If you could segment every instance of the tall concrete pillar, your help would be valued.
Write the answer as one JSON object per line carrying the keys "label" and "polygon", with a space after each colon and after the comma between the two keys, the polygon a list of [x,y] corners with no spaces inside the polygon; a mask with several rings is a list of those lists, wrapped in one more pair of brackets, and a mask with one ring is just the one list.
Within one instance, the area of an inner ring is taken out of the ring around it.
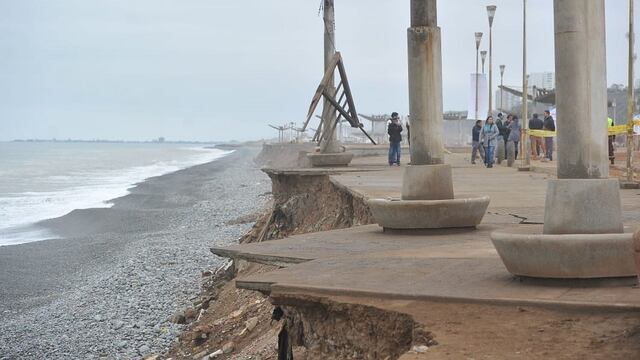
{"label": "tall concrete pillar", "polygon": [[540,226],[494,232],[491,236],[494,245],[508,270],[515,275],[548,278],[597,278],[636,275],[636,268],[633,259],[632,234],[624,232],[621,203],[618,179],[608,179],[606,68],[605,5],[604,0],[554,0],[556,76],[558,159],[558,179],[548,180],[545,207],[544,223],[540,232]]}
{"label": "tall concrete pillar", "polygon": [[609,172],[607,134],[607,114],[605,4],[604,0],[554,0],[556,81],[558,158],[558,180],[549,180],[546,199],[544,234],[574,234],[621,233],[623,229],[618,179],[608,179]]}
{"label": "tall concrete pillar", "polygon": [[411,0],[411,26],[407,31],[408,37],[409,96],[411,121],[411,159],[412,165],[431,165],[444,163],[442,135],[443,135],[442,102],[442,79],[441,36],[440,29],[437,25],[437,0]]}
{"label": "tall concrete pillar", "polygon": [[407,32],[408,37],[409,94],[411,122],[411,164],[405,168],[400,200],[382,199],[372,199],[367,202],[377,223],[386,229],[426,229],[475,227],[480,224],[490,201],[488,196],[469,198],[454,198],[453,183],[451,166],[444,164],[442,101],[441,35],[437,22],[437,0],[411,0],[411,25]]}
{"label": "tall concrete pillar", "polygon": [[605,7],[604,0],[554,0],[555,20],[555,53],[557,106],[558,174],[558,179],[588,179],[607,178],[609,174],[607,137],[607,100],[606,67]]}

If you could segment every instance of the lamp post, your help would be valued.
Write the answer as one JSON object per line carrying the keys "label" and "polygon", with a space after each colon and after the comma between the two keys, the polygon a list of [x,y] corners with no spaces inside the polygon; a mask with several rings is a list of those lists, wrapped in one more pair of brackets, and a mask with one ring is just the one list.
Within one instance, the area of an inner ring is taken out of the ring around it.
{"label": "lamp post", "polygon": [[627,157],[626,161],[627,173],[627,181],[632,182],[633,178],[632,159],[634,143],[633,121],[634,109],[634,86],[633,82],[634,78],[634,62],[635,58],[634,53],[634,42],[635,38],[634,27],[634,0],[629,0],[629,32],[628,65],[627,108]]}
{"label": "lamp post", "polygon": [[500,85],[500,111],[504,111],[503,102],[503,81],[504,73],[506,66],[507,65],[500,65],[501,87]]}
{"label": "lamp post", "polygon": [[481,56],[482,68],[482,73],[484,76],[485,72],[485,63],[487,52],[488,51],[484,50],[480,52]]}
{"label": "lamp post", "polygon": [[493,108],[492,99],[493,96],[492,91],[492,27],[495,14],[497,7],[494,5],[487,6],[487,11],[489,23],[489,102],[488,115],[491,116]]}
{"label": "lamp post", "polygon": [[478,120],[478,78],[479,64],[478,60],[479,54],[479,49],[481,41],[483,34],[482,32],[476,32],[475,34],[476,52],[476,61],[475,82],[475,115],[474,120]]}
{"label": "lamp post", "polygon": [[521,116],[523,122],[522,127],[525,131],[522,131],[523,139],[521,142],[523,146],[522,159],[524,160],[524,164],[523,168],[526,168],[530,166],[531,154],[529,142],[529,137],[527,133],[528,127],[528,87],[527,64],[527,55],[526,32],[526,16],[527,0],[523,0],[523,65],[522,82],[523,86],[522,99],[522,112]]}

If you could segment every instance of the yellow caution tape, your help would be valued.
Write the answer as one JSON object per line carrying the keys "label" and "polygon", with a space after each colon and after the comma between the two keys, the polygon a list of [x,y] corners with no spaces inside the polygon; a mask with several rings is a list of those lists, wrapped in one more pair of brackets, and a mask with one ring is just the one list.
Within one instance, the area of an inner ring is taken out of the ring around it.
{"label": "yellow caution tape", "polygon": [[[640,126],[640,120],[634,120],[632,125],[630,126],[626,124],[622,125],[612,126],[614,127],[608,127],[608,135],[615,135],[626,134],[630,131],[633,131],[633,126]],[[556,131],[538,130],[527,129],[527,134],[532,136],[539,137],[556,137]]]}
{"label": "yellow caution tape", "polygon": [[608,134],[609,136],[622,134],[626,134],[628,131],[628,126],[626,125],[618,125],[616,126],[608,127]]}
{"label": "yellow caution tape", "polygon": [[555,137],[557,132],[553,131],[541,130],[537,130],[527,129],[527,134],[528,134],[535,137]]}

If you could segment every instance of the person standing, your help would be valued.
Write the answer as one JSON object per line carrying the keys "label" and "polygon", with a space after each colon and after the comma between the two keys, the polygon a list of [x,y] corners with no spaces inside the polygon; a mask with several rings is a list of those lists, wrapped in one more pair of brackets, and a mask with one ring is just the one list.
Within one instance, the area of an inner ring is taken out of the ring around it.
{"label": "person standing", "polygon": [[400,166],[401,148],[402,137],[401,132],[402,134],[403,129],[398,116],[398,112],[393,112],[391,116],[391,121],[388,127],[389,142],[390,144],[388,160],[390,166],[395,164]]}
{"label": "person standing", "polygon": [[519,144],[521,133],[521,126],[519,120],[517,116],[512,116],[511,120],[508,125],[509,131],[509,136],[508,141],[514,143],[515,153],[514,159],[518,159]]}
{"label": "person standing", "polygon": [[494,153],[495,149],[498,139],[499,131],[496,125],[495,125],[493,117],[489,116],[486,121],[482,129],[481,134],[481,141],[485,149],[485,163],[487,168],[492,168],[494,161]]}
{"label": "person standing", "polygon": [[[541,137],[530,135],[531,147],[531,151],[532,157],[535,161],[540,155],[540,154],[545,152],[544,145]],[[543,121],[539,117],[538,113],[534,113],[533,118],[529,120],[529,129],[534,130],[543,130]]]}
{"label": "person standing", "polygon": [[476,164],[475,160],[478,152],[480,153],[480,157],[484,159],[483,153],[482,152],[480,148],[480,134],[482,130],[482,122],[481,120],[477,120],[474,127],[472,129],[472,149],[471,162],[472,164]]}
{"label": "person standing", "polygon": [[[549,110],[545,110],[544,113],[543,130],[556,132],[555,121],[551,115]],[[549,161],[553,161],[554,141],[554,137],[544,137],[545,141],[546,157]]]}
{"label": "person standing", "polygon": [[504,136],[505,146],[505,150],[509,138],[510,136],[510,124],[512,123],[514,115],[510,114],[508,114],[505,122],[504,125],[506,129],[505,134],[506,132],[505,138]]}
{"label": "person standing", "polygon": [[410,136],[411,132],[410,131],[410,117],[408,114],[406,122],[407,134],[407,141],[409,146],[411,145],[411,141]]}
{"label": "person standing", "polygon": [[[613,144],[615,140],[615,135],[608,135],[608,154],[611,165],[614,165],[615,161],[615,157],[614,146]],[[608,127],[610,128],[615,126],[614,120],[612,118],[608,117],[607,121],[608,123]]]}
{"label": "person standing", "polygon": [[495,123],[499,131],[499,135],[502,139],[503,142],[504,140],[505,148],[506,150],[507,135],[508,129],[506,125],[503,120],[503,115],[500,111],[497,116],[497,119]]}

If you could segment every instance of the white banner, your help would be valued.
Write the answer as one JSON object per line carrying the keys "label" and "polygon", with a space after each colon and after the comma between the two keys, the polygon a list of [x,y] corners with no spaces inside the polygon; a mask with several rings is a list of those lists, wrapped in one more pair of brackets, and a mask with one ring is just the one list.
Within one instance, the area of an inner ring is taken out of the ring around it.
{"label": "white banner", "polygon": [[[468,112],[467,119],[474,119],[485,120],[488,112],[488,84],[486,74],[478,74],[472,73],[470,76],[470,80]],[[477,113],[476,111],[476,78],[478,82],[478,92]]]}

